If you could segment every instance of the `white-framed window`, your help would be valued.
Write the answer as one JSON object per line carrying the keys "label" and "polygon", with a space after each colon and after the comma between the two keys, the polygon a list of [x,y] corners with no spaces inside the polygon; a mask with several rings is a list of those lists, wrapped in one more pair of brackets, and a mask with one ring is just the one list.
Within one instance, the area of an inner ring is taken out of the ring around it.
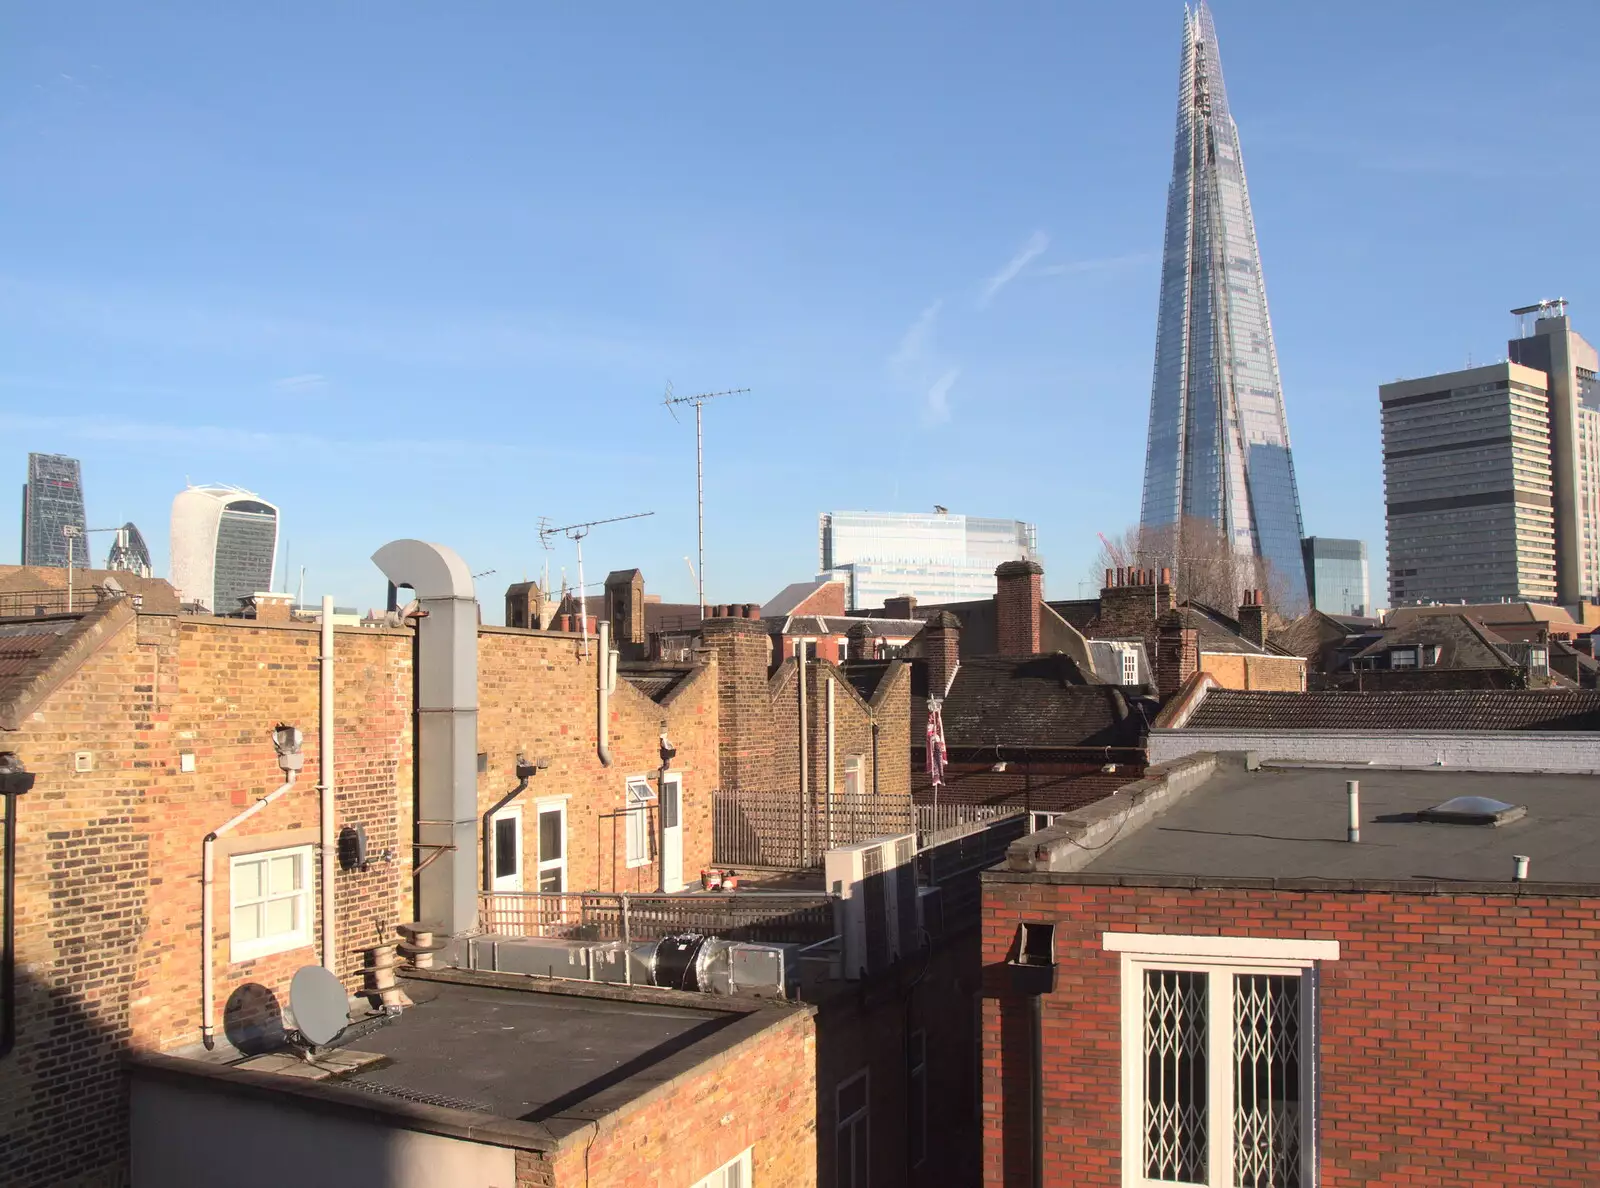
{"label": "white-framed window", "polygon": [[1051,827],[1062,814],[1058,812],[1034,811],[1030,813],[1029,832],[1038,832]]}
{"label": "white-framed window", "polygon": [[1423,666],[1435,666],[1439,664],[1442,650],[1441,645],[1426,645],[1421,648],[1421,662]]}
{"label": "white-framed window", "polygon": [[566,801],[540,802],[536,804],[538,823],[538,843],[537,890],[541,892],[563,892],[567,889],[566,866]]}
{"label": "white-framed window", "polygon": [[751,1188],[753,1183],[752,1172],[752,1148],[746,1148],[743,1152],[708,1176],[695,1182],[690,1188]]}
{"label": "white-framed window", "polygon": [[1417,667],[1418,657],[1416,648],[1394,648],[1389,651],[1391,669],[1410,668]]}
{"label": "white-framed window", "polygon": [[1121,685],[1136,685],[1140,683],[1139,677],[1138,650],[1131,646],[1122,646],[1117,649],[1120,657],[1121,667]]}
{"label": "white-framed window", "polygon": [[911,1167],[918,1167],[925,1161],[927,1154],[927,1048],[925,1031],[920,1029],[911,1032],[908,1038],[908,1073],[907,1077],[909,1130],[908,1143]]}
{"label": "white-framed window", "polygon": [[522,806],[512,804],[498,813],[491,819],[491,832],[492,890],[499,892],[519,892],[523,890],[523,847],[522,843],[523,827]]}
{"label": "white-framed window", "polygon": [[633,776],[628,778],[626,785],[626,865],[631,868],[649,864],[653,859],[653,834],[651,828],[650,806],[655,803],[656,798],[647,776]]}
{"label": "white-framed window", "polygon": [[863,791],[864,757],[859,754],[849,754],[844,757],[843,776],[843,790],[846,796],[859,796]]}
{"label": "white-framed window", "polygon": [[865,1068],[840,1083],[836,1091],[836,1171],[835,1182],[839,1188],[869,1188],[869,1154],[870,1132],[869,1101],[870,1079],[869,1070]]}
{"label": "white-framed window", "polygon": [[1135,1188],[1177,1183],[1212,1188],[1311,1188],[1315,1168],[1316,1044],[1316,964],[1338,958],[1339,942],[1230,937],[1105,933],[1103,948],[1121,953],[1121,1014],[1123,1085],[1123,1184]]}
{"label": "white-framed window", "polygon": [[235,856],[230,862],[230,960],[238,962],[311,945],[314,913],[312,845],[294,847]]}

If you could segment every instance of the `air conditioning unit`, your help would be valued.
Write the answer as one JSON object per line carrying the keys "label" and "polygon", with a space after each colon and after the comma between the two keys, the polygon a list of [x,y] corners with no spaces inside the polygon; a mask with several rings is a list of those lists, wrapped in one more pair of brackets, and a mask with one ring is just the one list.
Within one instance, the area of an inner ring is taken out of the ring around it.
{"label": "air conditioning unit", "polygon": [[827,890],[839,899],[842,911],[843,969],[845,978],[855,979],[882,970],[917,946],[915,835],[883,837],[828,851],[823,858]]}
{"label": "air conditioning unit", "polygon": [[735,943],[730,950],[730,971],[733,992],[760,997],[793,997],[799,978],[798,955],[803,947],[796,944],[769,944]]}

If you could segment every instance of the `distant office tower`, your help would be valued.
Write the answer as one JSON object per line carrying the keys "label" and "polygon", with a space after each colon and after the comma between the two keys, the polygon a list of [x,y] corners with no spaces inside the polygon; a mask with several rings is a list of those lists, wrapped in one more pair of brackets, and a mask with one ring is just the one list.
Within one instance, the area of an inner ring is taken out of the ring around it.
{"label": "distant office tower", "polygon": [[1291,610],[1305,605],[1301,516],[1280,379],[1237,129],[1229,111],[1210,9],[1202,2],[1194,12],[1186,9],[1174,164],[1168,199],[1156,351],[1141,518],[1144,528],[1160,529],[1193,517],[1218,524],[1237,553],[1266,558]]}
{"label": "distant office tower", "polygon": [[[1522,335],[1508,343],[1508,357],[1514,362],[1539,371],[1545,376],[1549,405],[1556,565],[1557,601],[1569,605],[1600,596],[1600,454],[1600,384],[1595,375],[1600,366],[1595,348],[1572,330],[1563,299],[1520,308],[1511,312],[1521,320]],[[1527,319],[1534,318],[1530,335]]]}
{"label": "distant office tower", "polygon": [[216,614],[235,612],[252,594],[270,589],[274,570],[279,510],[253,493],[233,486],[188,487],[173,500],[171,529],[171,580],[185,602],[195,602]]}
{"label": "distant office tower", "polygon": [[1365,616],[1372,614],[1369,592],[1369,570],[1366,543],[1358,540],[1310,537],[1303,540],[1303,553],[1311,607],[1329,614]]}
{"label": "distant office tower", "polygon": [[819,517],[820,570],[845,578],[850,609],[879,609],[887,598],[908,593],[923,603],[940,603],[990,597],[996,592],[995,567],[1007,560],[1037,559],[1036,527],[1025,522],[953,515],[941,509],[933,513],[844,512],[824,513]]}
{"label": "distant office tower", "polygon": [[63,528],[74,526],[80,534],[72,545],[72,564],[86,568],[90,566],[82,533],[86,526],[80,462],[76,459],[54,454],[29,453],[28,480],[23,486],[22,565],[64,567],[68,564],[68,543]]}
{"label": "distant office tower", "polygon": [[130,521],[117,531],[111,544],[105,566],[107,570],[133,573],[141,577],[151,577],[152,567],[148,547],[137,527]]}
{"label": "distant office tower", "polygon": [[1423,602],[1487,602],[1505,598],[1571,604],[1600,595],[1600,393],[1596,350],[1572,329],[1562,301],[1516,309],[1524,333],[1508,343],[1509,362],[1381,386],[1389,546],[1390,598],[1395,605]]}
{"label": "distant office tower", "polygon": [[1395,606],[1425,602],[1555,601],[1557,591],[1549,398],[1545,373],[1509,362],[1380,386],[1387,521],[1390,601]]}

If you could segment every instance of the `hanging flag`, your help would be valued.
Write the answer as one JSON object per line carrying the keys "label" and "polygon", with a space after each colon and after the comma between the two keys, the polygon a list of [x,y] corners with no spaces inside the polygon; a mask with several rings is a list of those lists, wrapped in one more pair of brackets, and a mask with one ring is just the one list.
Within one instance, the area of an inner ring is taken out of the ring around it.
{"label": "hanging flag", "polygon": [[936,788],[944,783],[945,770],[948,762],[940,702],[936,699],[930,699],[928,703],[926,770]]}

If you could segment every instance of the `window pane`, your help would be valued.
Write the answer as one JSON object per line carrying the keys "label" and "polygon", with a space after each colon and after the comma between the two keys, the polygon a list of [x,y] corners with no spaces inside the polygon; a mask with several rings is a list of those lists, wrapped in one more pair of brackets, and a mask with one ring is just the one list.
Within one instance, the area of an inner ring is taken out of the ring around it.
{"label": "window pane", "polygon": [[865,1109],[867,1101],[867,1078],[859,1077],[840,1088],[838,1095],[838,1113],[841,1122]]}
{"label": "window pane", "polygon": [[494,874],[496,878],[504,878],[516,875],[521,865],[517,851],[518,821],[512,817],[504,817],[494,820]]}
{"label": "window pane", "polygon": [[234,909],[232,917],[231,939],[235,942],[250,942],[260,938],[260,917],[261,907],[258,903]]}
{"label": "window pane", "polygon": [[562,814],[560,810],[542,811],[539,816],[540,842],[539,856],[541,863],[561,859],[563,850],[562,823]]}
{"label": "window pane", "polygon": [[1234,1154],[1237,1188],[1300,1188],[1300,980],[1297,976],[1237,975],[1234,980]]}
{"label": "window pane", "polygon": [[854,1148],[854,1177],[852,1181],[853,1188],[867,1188],[869,1183],[868,1150],[868,1122],[863,1118],[852,1125]]}
{"label": "window pane", "polygon": [[563,891],[563,871],[560,867],[549,870],[541,871],[539,877],[539,891],[551,893]]}
{"label": "window pane", "polygon": [[853,1152],[850,1129],[846,1127],[839,1130],[837,1135],[836,1164],[837,1172],[836,1177],[840,1188],[853,1188],[853,1176],[851,1171],[853,1164]]}
{"label": "window pane", "polygon": [[270,858],[269,867],[269,886],[271,894],[285,894],[300,889],[300,862],[297,855]]}
{"label": "window pane", "polygon": [[278,936],[291,934],[297,931],[297,910],[299,902],[298,896],[270,901],[265,905],[265,936]]}
{"label": "window pane", "polygon": [[638,862],[647,860],[650,855],[649,816],[647,809],[639,808],[630,812],[627,817],[627,861]]}
{"label": "window pane", "polygon": [[1208,1162],[1207,1067],[1207,974],[1152,969],[1145,974],[1145,1176],[1161,1182],[1205,1182]]}
{"label": "window pane", "polygon": [[744,1164],[742,1157],[733,1162],[725,1169],[724,1178],[724,1188],[746,1188],[746,1183],[744,1175]]}
{"label": "window pane", "polygon": [[232,869],[232,898],[234,903],[242,903],[260,899],[263,895],[262,879],[265,863],[259,861],[239,862]]}
{"label": "window pane", "polygon": [[679,800],[681,785],[677,780],[667,780],[663,784],[660,809],[661,817],[662,828],[674,828],[678,826]]}

